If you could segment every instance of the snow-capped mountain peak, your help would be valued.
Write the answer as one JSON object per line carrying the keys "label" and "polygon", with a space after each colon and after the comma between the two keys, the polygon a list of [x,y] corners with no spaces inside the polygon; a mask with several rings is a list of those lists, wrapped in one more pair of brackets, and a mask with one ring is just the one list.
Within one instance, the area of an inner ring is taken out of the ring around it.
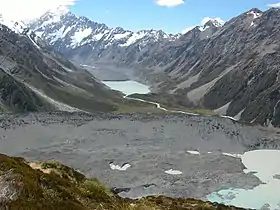
{"label": "snow-capped mountain peak", "polygon": [[222,27],[225,23],[225,21],[220,18],[209,18],[208,21],[205,22],[205,25],[209,25],[212,24],[216,27]]}
{"label": "snow-capped mountain peak", "polygon": [[253,16],[254,19],[256,19],[262,16],[263,13],[259,10],[257,9],[254,9],[250,10],[248,13],[247,11],[247,15]]}
{"label": "snow-capped mountain peak", "polygon": [[52,45],[59,45],[67,50],[74,49],[85,45],[89,46],[93,49],[105,49],[111,46],[115,46],[127,47],[135,43],[143,45],[147,44],[151,42],[155,42],[166,39],[173,39],[172,35],[169,35],[160,30],[145,30],[134,32],[118,27],[114,28],[110,28],[104,24],[97,23],[85,17],[78,17],[63,8],[55,11],[48,12],[38,19],[30,23],[30,28],[40,37]]}
{"label": "snow-capped mountain peak", "polygon": [[1,13],[0,16],[0,24],[4,25],[11,29],[12,30],[17,33],[22,33],[26,27],[26,25],[21,21],[17,21],[11,20],[7,18],[5,18]]}
{"label": "snow-capped mountain peak", "polygon": [[223,26],[225,22],[219,18],[209,18],[209,19],[205,24],[198,27],[198,29],[202,32],[208,29],[217,28],[219,28]]}

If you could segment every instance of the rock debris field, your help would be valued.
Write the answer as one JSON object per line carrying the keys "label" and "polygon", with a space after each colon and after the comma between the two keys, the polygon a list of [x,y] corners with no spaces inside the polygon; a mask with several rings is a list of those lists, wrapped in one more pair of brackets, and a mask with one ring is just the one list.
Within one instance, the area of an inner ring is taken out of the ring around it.
{"label": "rock debris field", "polygon": [[161,194],[176,197],[191,197],[205,199],[211,193],[230,188],[252,189],[262,183],[253,173],[244,174],[245,168],[237,154],[242,154],[247,151],[262,149],[280,149],[280,144],[278,130],[240,124],[229,119],[213,117],[190,116],[177,114],[159,115],[138,114],[122,115],[101,114],[89,115],[90,114],[57,112],[23,115],[0,115],[0,153],[15,156],[21,156],[30,161],[56,160],[73,167],[89,176],[98,178],[121,195],[125,197],[136,198],[143,196]]}

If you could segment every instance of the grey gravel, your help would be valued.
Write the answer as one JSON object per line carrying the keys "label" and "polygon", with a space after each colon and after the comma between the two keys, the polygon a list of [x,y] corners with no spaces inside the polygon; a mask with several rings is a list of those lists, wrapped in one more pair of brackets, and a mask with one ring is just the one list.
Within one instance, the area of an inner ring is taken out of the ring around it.
{"label": "grey gravel", "polygon": [[[223,155],[223,152],[237,154],[241,154],[248,150],[271,148],[280,149],[280,142],[277,134],[278,130],[259,127],[252,127],[240,124],[228,119],[213,117],[207,117],[180,115],[152,115],[138,114],[122,115],[100,114],[93,115],[77,113],[71,114],[59,112],[55,113],[45,113],[25,115],[0,115],[0,153],[24,157],[31,161],[48,160],[58,160],[77,169],[90,177],[97,177],[123,196],[134,198],[148,195],[161,194],[179,197],[192,197],[205,199],[209,193],[230,187],[250,189],[262,183],[252,174],[243,173],[244,166],[239,158],[235,158]],[[125,171],[112,170],[108,164],[112,162],[120,166],[127,163],[132,166]],[[169,175],[164,172],[170,169],[182,171],[183,175]],[[187,153],[191,150],[198,150],[201,155],[194,155]]]}

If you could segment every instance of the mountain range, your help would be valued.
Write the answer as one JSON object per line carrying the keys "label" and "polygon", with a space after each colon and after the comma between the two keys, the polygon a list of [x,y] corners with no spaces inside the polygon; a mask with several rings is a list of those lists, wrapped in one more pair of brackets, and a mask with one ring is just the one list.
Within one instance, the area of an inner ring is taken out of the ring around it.
{"label": "mountain range", "polygon": [[[57,51],[61,53],[73,61],[85,64],[93,64],[95,60],[112,61],[110,60],[122,61],[126,64],[130,63],[130,61],[141,62],[147,52],[160,47],[167,43],[171,43],[182,40],[182,34],[168,34],[160,30],[142,30],[134,32],[119,27],[115,28],[110,28],[104,24],[97,23],[85,17],[79,17],[70,12],[58,10],[54,12],[49,12],[45,14],[40,18],[32,22],[27,26],[32,30],[40,37],[49,44]],[[207,22],[204,26],[199,26],[193,29],[194,36],[199,36],[202,40],[212,35],[223,24],[214,19]]]}
{"label": "mountain range", "polygon": [[214,110],[218,114],[230,116],[242,121],[276,126],[280,125],[280,109],[279,104],[280,100],[278,76],[279,72],[279,46],[280,10],[275,8],[270,9],[264,12],[254,8],[224,23],[211,18],[205,25],[196,27],[183,34],[168,34],[160,30],[144,30],[133,32],[120,27],[110,28],[104,24],[95,22],[85,17],[79,17],[67,11],[48,12],[41,17],[31,22],[27,26],[34,36],[46,43],[53,53],[59,54],[77,64],[92,65],[99,63],[108,63],[124,67],[129,67],[141,82],[149,84],[154,92],[177,97],[184,100],[183,105]]}
{"label": "mountain range", "polygon": [[203,26],[198,26],[184,34],[171,35],[160,31],[150,30],[135,32],[128,31],[121,28],[110,29],[105,25],[94,22],[84,17],[78,17],[71,13],[48,13],[32,23],[30,27],[39,36],[56,50],[71,60],[81,63],[93,65],[97,62],[112,62],[118,65],[132,67],[143,82],[148,83],[152,86],[154,91],[172,94],[191,102],[192,106],[211,109],[220,114],[231,116],[246,122],[279,125],[280,113],[279,103],[280,99],[278,77],[278,51],[279,47],[278,40],[280,25],[279,17],[280,13],[279,9],[270,9],[264,12],[254,8],[228,21],[224,25],[212,19]]}

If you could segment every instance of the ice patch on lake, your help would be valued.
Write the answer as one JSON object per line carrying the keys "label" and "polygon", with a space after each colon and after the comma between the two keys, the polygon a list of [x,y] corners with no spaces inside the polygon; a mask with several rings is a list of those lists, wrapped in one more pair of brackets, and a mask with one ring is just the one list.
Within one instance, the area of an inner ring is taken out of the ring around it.
{"label": "ice patch on lake", "polygon": [[129,167],[130,169],[131,165],[127,163],[121,166],[113,164],[114,163],[110,163],[110,168],[113,170],[126,171]]}
{"label": "ice patch on lake", "polygon": [[165,171],[166,174],[175,175],[179,175],[183,174],[181,171],[177,170],[170,169],[170,170]]}
{"label": "ice patch on lake", "polygon": [[258,150],[254,151],[247,152],[243,155],[240,156],[244,165],[247,169],[244,170],[245,173],[255,172],[254,175],[258,177],[264,183],[251,190],[241,189],[232,189],[223,190],[210,194],[207,198],[212,202],[223,203],[227,205],[233,205],[245,208],[261,209],[264,206],[268,206],[269,203],[269,209],[280,209],[280,179],[275,179],[275,175],[280,174],[280,151],[276,150]]}
{"label": "ice patch on lake", "polygon": [[200,155],[200,152],[196,151],[186,151],[190,154],[196,155]]}

